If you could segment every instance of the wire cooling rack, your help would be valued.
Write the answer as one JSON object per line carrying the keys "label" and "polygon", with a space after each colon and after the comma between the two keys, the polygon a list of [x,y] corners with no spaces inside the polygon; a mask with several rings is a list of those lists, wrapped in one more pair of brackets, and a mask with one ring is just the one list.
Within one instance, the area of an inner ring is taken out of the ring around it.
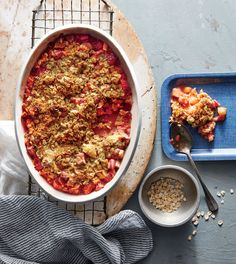
{"label": "wire cooling rack", "polygon": [[[114,12],[105,0],[41,0],[37,9],[33,10],[32,21],[32,33],[31,44],[33,48],[34,44],[49,31],[59,26],[68,24],[81,23],[93,25],[98,27],[111,34],[112,36],[113,24],[113,16]],[[31,195],[40,197],[56,204],[57,206],[65,209],[74,215],[77,216],[86,222],[93,225],[97,225],[105,221],[106,217],[106,197],[100,199],[86,204],[74,204],[58,201],[43,192],[31,176],[29,176],[28,187],[28,194]]]}

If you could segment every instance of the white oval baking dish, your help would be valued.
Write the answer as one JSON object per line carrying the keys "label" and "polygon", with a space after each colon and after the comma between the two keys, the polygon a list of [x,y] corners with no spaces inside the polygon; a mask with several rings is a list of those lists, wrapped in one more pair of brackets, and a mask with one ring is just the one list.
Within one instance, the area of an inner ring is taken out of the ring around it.
{"label": "white oval baking dish", "polygon": [[[66,202],[83,203],[94,200],[104,195],[114,187],[123,175],[124,175],[130,164],[137,146],[138,140],[140,134],[141,120],[141,114],[138,91],[138,85],[133,67],[124,51],[114,38],[105,32],[98,28],[90,25],[76,24],[59,27],[45,35],[35,46],[31,51],[29,56],[24,66],[20,75],[16,91],[15,112],[15,124],[16,136],[19,148],[25,162],[30,173],[39,185],[44,191],[58,200]],[[45,50],[49,43],[53,41],[62,34],[66,35],[69,34],[77,34],[75,33],[88,34],[104,41],[108,44],[120,60],[122,67],[126,74],[132,91],[133,102],[132,109],[131,133],[130,135],[131,139],[128,147],[126,151],[120,167],[113,179],[104,186],[101,190],[92,192],[92,193],[85,195],[74,195],[61,192],[53,188],[39,173],[34,167],[30,157],[28,156],[24,142],[24,130],[21,122],[22,106],[22,101],[27,78],[32,68],[43,51]]]}

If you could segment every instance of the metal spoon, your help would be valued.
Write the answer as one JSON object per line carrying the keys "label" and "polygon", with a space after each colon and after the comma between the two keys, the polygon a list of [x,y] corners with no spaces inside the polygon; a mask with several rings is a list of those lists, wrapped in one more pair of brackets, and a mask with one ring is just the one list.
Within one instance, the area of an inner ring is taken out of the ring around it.
{"label": "metal spoon", "polygon": [[181,153],[186,154],[192,166],[196,173],[204,191],[206,200],[209,210],[213,212],[218,210],[218,205],[216,201],[211,194],[203,181],[197,168],[195,163],[192,158],[190,153],[192,146],[192,137],[189,131],[184,125],[174,122],[173,124],[172,122],[170,129],[170,133],[171,143],[175,149],[177,151]]}

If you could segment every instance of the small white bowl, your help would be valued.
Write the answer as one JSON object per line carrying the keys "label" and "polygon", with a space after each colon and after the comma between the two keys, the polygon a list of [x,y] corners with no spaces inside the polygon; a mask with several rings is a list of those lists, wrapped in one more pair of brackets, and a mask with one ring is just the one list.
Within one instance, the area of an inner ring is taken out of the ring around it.
{"label": "small white bowl", "polygon": [[[141,121],[140,98],[137,80],[133,67],[126,54],[122,48],[113,37],[104,31],[94,26],[81,24],[73,24],[59,27],[51,31],[38,41],[32,50],[24,66],[20,75],[16,91],[15,114],[15,122],[16,136],[19,148],[30,173],[42,189],[50,195],[59,200],[66,202],[83,203],[91,201],[103,196],[114,187],[123,175],[124,175],[130,164],[136,148],[140,133]],[[85,195],[74,195],[61,192],[53,188],[39,173],[34,167],[30,157],[28,156],[24,142],[24,133],[21,121],[22,109],[22,101],[24,90],[28,75],[41,54],[48,46],[48,44],[56,39],[61,35],[66,35],[69,34],[88,34],[94,37],[102,40],[108,44],[119,59],[122,67],[126,74],[132,91],[132,95],[133,103],[131,111],[132,115],[130,138],[130,142],[127,148],[119,169],[113,179],[104,186],[101,190],[92,192],[92,193]]]}
{"label": "small white bowl", "polygon": [[[199,206],[200,200],[200,190],[198,182],[193,175],[186,170],[180,167],[172,165],[165,165],[157,168],[151,171],[145,178],[141,184],[139,191],[139,203],[142,210],[146,217],[154,223],[166,227],[175,227],[183,224],[190,220],[196,212]],[[175,179],[180,181],[184,185],[183,190],[186,200],[177,210],[171,213],[167,213],[155,208],[149,201],[147,193],[152,183],[160,179],[166,177]]]}

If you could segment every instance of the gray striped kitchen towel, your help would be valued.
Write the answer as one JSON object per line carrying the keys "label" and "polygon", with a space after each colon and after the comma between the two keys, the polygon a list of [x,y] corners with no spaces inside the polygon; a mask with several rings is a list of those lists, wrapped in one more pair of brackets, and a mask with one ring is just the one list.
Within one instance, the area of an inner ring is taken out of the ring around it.
{"label": "gray striped kitchen towel", "polygon": [[101,264],[112,263],[118,264],[125,263],[125,264],[134,263],[148,255],[153,246],[151,231],[139,215],[133,211],[125,210],[114,216],[98,227],[93,227],[85,223],[81,220],[73,216],[63,209],[57,208],[54,204],[36,197],[21,195],[0,195],[0,263],[14,263],[18,264],[35,263],[66,263],[70,264],[97,263]]}

